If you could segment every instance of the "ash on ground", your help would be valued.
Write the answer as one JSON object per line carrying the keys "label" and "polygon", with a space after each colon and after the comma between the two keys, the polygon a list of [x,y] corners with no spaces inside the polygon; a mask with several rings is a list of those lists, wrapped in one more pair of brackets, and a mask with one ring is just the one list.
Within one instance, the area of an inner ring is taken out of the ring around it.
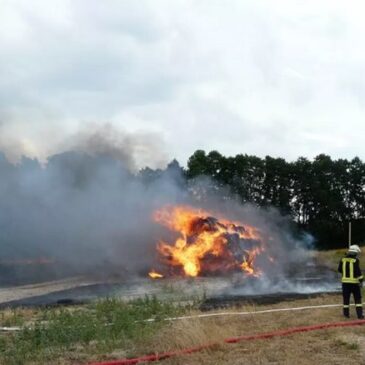
{"label": "ash on ground", "polygon": [[210,307],[223,306],[246,302],[253,302],[262,303],[280,301],[292,298],[305,297],[323,293],[336,293],[341,289],[336,273],[328,268],[310,264],[305,267],[299,267],[283,275],[275,277],[268,277],[264,275],[259,278],[251,277],[246,277],[241,274],[227,277],[222,277],[174,278],[157,280],[152,280],[148,278],[136,278],[105,280],[88,279],[84,277],[72,278],[43,283],[4,288],[0,288],[0,307],[37,306],[47,306],[84,303],[89,301],[107,297],[114,297],[126,300],[131,300],[147,296],[155,296],[161,299],[172,300],[181,302],[197,300],[203,300],[203,305],[201,309],[209,309]]}

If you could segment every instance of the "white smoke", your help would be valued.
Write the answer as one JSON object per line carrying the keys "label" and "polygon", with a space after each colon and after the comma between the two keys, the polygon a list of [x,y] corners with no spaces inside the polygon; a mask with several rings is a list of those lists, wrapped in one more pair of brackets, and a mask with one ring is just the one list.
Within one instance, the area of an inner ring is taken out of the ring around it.
{"label": "white smoke", "polygon": [[51,258],[57,263],[55,269],[70,275],[77,273],[91,273],[104,276],[117,275],[121,277],[141,275],[145,276],[150,268],[156,264],[156,244],[164,233],[164,228],[153,222],[151,213],[165,205],[186,204],[221,212],[227,218],[257,227],[267,243],[268,253],[275,258],[275,263],[262,268],[265,275],[254,283],[242,284],[241,289],[245,292],[261,292],[285,290],[299,290],[298,282],[292,276],[293,268],[301,268],[303,274],[311,260],[306,249],[308,237],[304,239],[291,234],[290,220],[282,216],[274,209],[263,210],[251,205],[242,206],[225,188],[216,188],[214,183],[208,179],[192,181],[187,185],[178,164],[172,164],[165,170],[146,169],[136,173],[136,156],[142,151],[145,155],[157,156],[159,161],[163,154],[158,151],[159,141],[146,141],[145,137],[117,134],[109,125],[99,130],[91,130],[78,134],[69,142],[72,150],[51,156],[44,165],[35,159],[23,158],[15,166],[0,152],[0,247],[2,259],[23,259],[43,257]]}

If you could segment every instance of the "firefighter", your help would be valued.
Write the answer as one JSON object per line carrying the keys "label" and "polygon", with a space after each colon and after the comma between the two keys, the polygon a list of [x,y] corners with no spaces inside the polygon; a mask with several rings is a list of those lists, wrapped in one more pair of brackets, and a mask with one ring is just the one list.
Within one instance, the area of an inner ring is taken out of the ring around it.
{"label": "firefighter", "polygon": [[358,245],[351,245],[345,257],[340,260],[338,268],[338,272],[342,274],[342,280],[343,308],[343,315],[347,318],[349,318],[349,311],[350,297],[353,293],[356,309],[357,316],[360,320],[364,318],[362,304],[361,291],[363,280],[363,276],[360,268],[358,255],[359,257],[361,250]]}

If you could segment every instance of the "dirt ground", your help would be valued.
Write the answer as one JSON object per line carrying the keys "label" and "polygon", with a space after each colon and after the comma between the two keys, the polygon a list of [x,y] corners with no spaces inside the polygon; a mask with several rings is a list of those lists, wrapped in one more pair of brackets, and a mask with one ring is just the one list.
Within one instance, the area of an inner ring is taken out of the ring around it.
{"label": "dirt ground", "polygon": [[90,285],[96,282],[92,281],[79,277],[62,280],[45,282],[35,284],[31,284],[22,286],[16,286],[12,287],[0,288],[0,304],[5,303],[11,301],[43,295],[64,290]]}

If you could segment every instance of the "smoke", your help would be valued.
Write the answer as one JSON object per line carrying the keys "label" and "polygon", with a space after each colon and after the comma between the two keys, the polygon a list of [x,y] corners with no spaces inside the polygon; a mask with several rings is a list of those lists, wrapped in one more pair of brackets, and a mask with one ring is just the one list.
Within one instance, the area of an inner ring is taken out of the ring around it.
{"label": "smoke", "polygon": [[[164,170],[154,170],[147,168],[138,172],[136,158],[142,154],[149,158],[155,156],[160,163],[164,154],[160,152],[158,139],[116,133],[110,125],[99,129],[92,129],[74,136],[69,142],[70,150],[50,156],[44,165],[37,160],[24,157],[16,164],[9,163],[4,153],[0,153],[0,261],[45,257],[55,260],[56,269],[68,274],[81,273],[91,273],[99,275],[145,275],[156,262],[156,244],[166,230],[151,220],[152,212],[167,204],[187,204],[219,212],[228,218],[258,227],[268,245],[268,253],[275,258],[275,264],[264,268],[266,278],[290,275],[291,269],[310,262],[303,239],[295,238],[291,232],[290,221],[273,209],[261,210],[251,205],[242,206],[225,188],[217,190],[209,179],[200,179],[187,185],[182,175],[182,170],[176,162],[172,163]],[[265,289],[271,282],[267,279],[260,287]]]}
{"label": "smoke", "polygon": [[35,148],[29,140],[22,138],[23,139],[16,138],[10,133],[8,129],[4,127],[4,124],[0,122],[0,149],[9,161],[16,163],[19,159],[20,156],[25,155],[32,156],[35,152]]}
{"label": "smoke", "polygon": [[163,166],[167,164],[167,157],[163,150],[164,143],[159,135],[150,133],[128,133],[118,130],[110,124],[98,125],[89,124],[87,127],[80,131],[75,135],[71,137],[64,147],[66,150],[70,150],[82,152],[89,154],[93,156],[100,155],[106,155],[114,159],[122,161],[124,166],[131,171],[136,172],[139,167],[149,166],[154,168]]}
{"label": "smoke", "polygon": [[[333,291],[338,290],[338,282],[336,274],[324,264],[319,263],[313,258],[314,238],[307,232],[298,231],[289,217],[281,215],[274,207],[260,208],[251,204],[242,204],[238,197],[234,196],[226,186],[219,186],[207,177],[201,177],[190,183],[190,193],[194,198],[192,204],[198,208],[203,208],[217,217],[223,217],[233,221],[258,228],[266,249],[264,254],[256,256],[255,266],[263,272],[260,278],[248,278],[240,273],[223,281],[223,285],[217,287],[212,291],[212,295],[251,295],[288,292],[295,293],[309,293]],[[267,257],[274,259],[268,261]]]}
{"label": "smoke", "polygon": [[[109,123],[102,124],[87,122],[75,132],[69,131],[68,133],[63,130],[61,135],[58,129],[51,125],[46,128],[44,126],[36,128],[34,132],[30,132],[24,133],[24,128],[16,117],[4,116],[0,113],[0,149],[10,162],[15,163],[19,163],[23,155],[26,156],[39,159],[42,163],[46,163],[48,156],[70,151],[81,152],[91,155],[103,154],[123,162],[124,166],[131,171],[136,172],[139,168],[147,166],[154,168],[165,167],[168,161],[164,140],[159,134],[155,133],[138,132],[130,133]],[[2,122],[2,117],[8,122]],[[65,130],[70,129],[65,127]]]}
{"label": "smoke", "polygon": [[163,154],[158,147],[160,140],[150,138],[148,142],[146,136],[117,133],[110,125],[78,134],[71,139],[72,150],[50,156],[45,165],[34,159],[22,157],[17,164],[10,163],[4,153],[0,152],[0,199],[1,203],[0,216],[0,262],[19,259],[35,259],[41,257],[52,258],[57,264],[57,269],[81,272],[129,272],[136,273],[149,265],[154,252],[155,228],[150,218],[154,209],[163,204],[177,202],[185,196],[178,183],[179,172],[168,169],[156,175],[152,182],[141,173],[136,172],[139,157],[144,154],[150,158],[157,157],[158,163],[162,161]]}
{"label": "smoke", "polygon": [[[262,269],[264,276],[271,277],[275,276],[288,275],[293,269],[293,267],[297,268],[312,262],[308,249],[308,242],[309,238],[307,234],[304,240],[301,235],[295,234],[289,217],[281,216],[277,210],[271,207],[265,209],[259,208],[251,204],[246,204],[242,205],[238,200],[231,197],[229,193],[223,188],[213,194],[211,192],[202,199],[199,200],[199,205],[209,210],[218,216],[222,216],[230,220],[258,228],[262,242],[264,242],[265,250],[264,254],[256,257],[256,266]],[[267,257],[272,258],[272,262],[267,260]]]}

